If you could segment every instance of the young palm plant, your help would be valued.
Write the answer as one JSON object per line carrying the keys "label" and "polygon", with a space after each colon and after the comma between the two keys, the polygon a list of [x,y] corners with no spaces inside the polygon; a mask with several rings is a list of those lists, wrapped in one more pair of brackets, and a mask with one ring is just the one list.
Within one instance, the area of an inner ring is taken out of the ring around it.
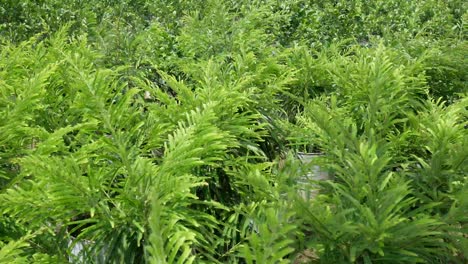
{"label": "young palm plant", "polygon": [[[300,218],[305,224],[304,231],[310,235],[308,247],[314,249],[321,263],[339,262],[378,263],[437,263],[451,258],[453,247],[456,243],[444,243],[446,222],[428,212],[438,207],[436,203],[426,202],[418,195],[427,193],[415,187],[411,176],[414,170],[411,164],[414,159],[410,154],[416,147],[411,140],[422,139],[411,128],[411,120],[417,111],[424,111],[423,103],[425,98],[424,78],[418,61],[401,64],[401,55],[381,45],[369,50],[361,48],[348,55],[339,56],[328,66],[336,89],[332,95],[320,97],[305,105],[304,113],[299,115],[298,121],[309,138],[308,142],[325,153],[321,166],[329,170],[336,179],[332,182],[321,183],[321,194],[312,202],[297,199],[297,212],[302,212]],[[403,149],[408,146],[407,156],[401,156]],[[454,212],[460,212],[457,204],[453,203]]]}

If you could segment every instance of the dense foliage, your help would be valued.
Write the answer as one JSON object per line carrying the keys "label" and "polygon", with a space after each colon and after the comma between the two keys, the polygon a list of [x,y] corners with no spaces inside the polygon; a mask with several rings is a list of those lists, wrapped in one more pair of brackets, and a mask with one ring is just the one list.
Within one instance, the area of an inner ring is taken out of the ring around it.
{"label": "dense foliage", "polygon": [[[152,0],[123,1],[40,0],[0,0],[0,213],[0,263],[396,263],[467,263],[468,253],[468,102],[467,91],[468,47],[466,39],[467,3],[460,0],[378,0],[374,1],[354,0]],[[304,175],[318,167],[332,177],[327,181],[304,180]],[[322,154],[311,163],[302,164],[297,152],[317,152]],[[302,194],[313,193],[313,199]]]}

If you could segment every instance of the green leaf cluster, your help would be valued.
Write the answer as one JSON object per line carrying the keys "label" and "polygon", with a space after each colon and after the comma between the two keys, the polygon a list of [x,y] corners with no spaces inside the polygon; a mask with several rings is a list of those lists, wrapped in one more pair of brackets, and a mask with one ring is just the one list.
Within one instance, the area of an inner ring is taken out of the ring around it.
{"label": "green leaf cluster", "polygon": [[[379,1],[227,0],[85,1],[71,0],[11,1],[0,1],[0,214],[0,263],[466,263],[468,249],[467,230],[468,102],[466,84],[466,4],[462,1]],[[304,165],[298,157],[300,151],[318,154],[312,162]],[[313,180],[316,173],[328,176],[328,180]]]}

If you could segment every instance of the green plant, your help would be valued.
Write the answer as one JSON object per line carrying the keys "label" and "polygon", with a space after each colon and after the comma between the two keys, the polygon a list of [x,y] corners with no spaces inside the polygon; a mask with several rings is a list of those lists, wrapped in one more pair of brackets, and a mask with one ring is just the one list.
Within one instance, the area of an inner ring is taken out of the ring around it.
{"label": "green plant", "polygon": [[[213,1],[148,0],[128,1],[27,1],[3,1],[0,7],[0,231],[0,263],[311,263],[466,263],[467,246],[467,129],[465,36],[466,4],[460,0],[440,1],[309,1],[297,0]],[[320,153],[311,163],[303,164],[296,154],[300,151]],[[308,181],[317,170],[329,174],[331,181]],[[315,194],[307,200],[303,192]]]}
{"label": "green plant", "polygon": [[[333,262],[400,262],[404,263],[462,261],[466,238],[459,236],[463,232],[466,219],[459,214],[464,200],[458,200],[458,188],[454,195],[446,194],[453,184],[463,189],[466,153],[464,146],[466,139],[463,119],[465,115],[464,99],[446,108],[426,101],[423,61],[402,61],[400,53],[378,45],[374,50],[352,49],[350,53],[338,55],[330,62],[329,73],[336,88],[332,95],[318,97],[306,104],[303,112],[298,115],[298,125],[303,128],[294,135],[293,142],[314,144],[313,148],[321,151],[326,155],[319,164],[334,174],[335,182],[320,183],[322,194],[312,203],[306,203],[299,198],[297,212],[306,212],[299,217],[305,223],[304,230],[311,233],[308,247],[315,249],[320,261],[324,263]],[[454,235],[451,239],[446,236],[450,231]],[[426,152],[417,148],[426,145]],[[400,248],[411,243],[411,248]],[[435,198],[427,199],[432,192]],[[426,124],[423,120],[431,120]],[[420,165],[415,166],[416,160]]]}

